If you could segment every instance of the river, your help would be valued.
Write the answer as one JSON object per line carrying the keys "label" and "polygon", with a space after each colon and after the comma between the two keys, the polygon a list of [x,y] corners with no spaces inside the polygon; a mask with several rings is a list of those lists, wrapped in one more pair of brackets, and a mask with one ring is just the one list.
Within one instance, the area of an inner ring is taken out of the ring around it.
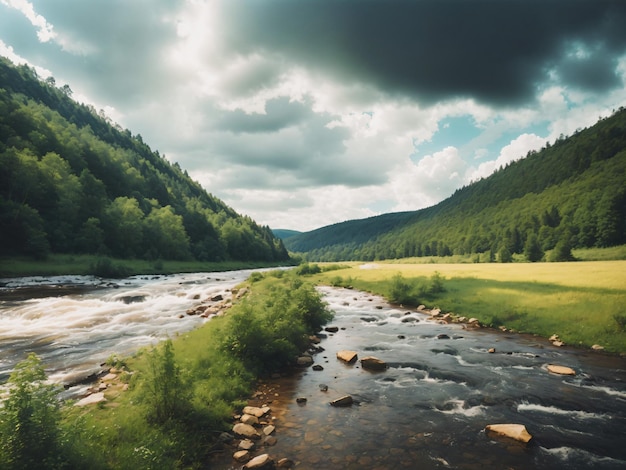
{"label": "river", "polygon": [[[273,409],[277,444],[262,450],[277,458],[289,457],[302,469],[476,469],[626,469],[626,359],[568,347],[556,348],[545,339],[484,329],[469,329],[459,324],[443,324],[415,311],[395,308],[376,296],[347,289],[321,287],[321,291],[336,316],[331,324],[339,328],[338,332],[324,334],[320,344],[324,351],[314,355],[315,363],[324,367],[320,372],[309,368],[293,377],[277,379],[266,385],[271,391],[265,398]],[[494,438],[485,433],[486,424],[523,423],[533,437],[528,446],[505,438]],[[339,361],[335,354],[342,349],[357,351],[359,357],[374,356],[387,362],[389,366],[384,372],[373,372]],[[563,376],[547,372],[548,364],[564,365],[577,371],[575,376]],[[337,408],[329,405],[330,401],[348,394],[356,401],[351,407]],[[231,469],[240,468],[231,461],[218,468]],[[306,398],[306,403],[297,403],[296,398]]]}
{"label": "river", "polygon": [[[618,469],[626,468],[626,359],[568,347],[557,348],[541,338],[440,323],[423,314],[387,304],[382,298],[349,289],[321,287],[320,291],[336,315],[331,324],[339,331],[322,335],[323,352],[314,355],[315,363],[324,367],[320,372],[308,368],[291,377],[277,379],[274,410],[277,444],[263,451],[293,459],[301,469],[389,469],[393,468],[516,469]],[[230,295],[230,289],[250,275],[250,271],[231,272],[132,277],[112,284],[88,277],[3,280],[0,305],[0,381],[5,381],[13,366],[31,350],[40,355],[51,379],[65,384],[95,372],[111,354],[123,355],[198,326],[207,320],[184,312],[206,298]],[[486,435],[486,424],[515,423],[524,424],[534,439],[527,445]],[[335,359],[340,349],[356,350],[361,358],[372,354],[390,365],[383,372],[371,372]],[[352,395],[356,403],[346,408],[330,407],[330,400],[346,394]],[[575,377],[548,373],[548,364],[564,365],[577,371]],[[42,296],[20,301],[19,286],[34,285]],[[75,290],[46,296],[56,289],[42,286],[74,284]],[[226,457],[219,468],[241,468]],[[81,394],[81,385],[65,393]],[[306,398],[306,404],[296,404],[296,398]]]}
{"label": "river", "polygon": [[[208,320],[197,315],[186,315],[186,311],[207,299],[218,297],[229,299],[233,287],[248,278],[250,270],[225,272],[148,276],[135,276],[121,280],[105,280],[89,276],[32,277],[1,280],[0,295],[0,383],[5,382],[15,364],[25,358],[28,352],[34,352],[40,356],[49,377],[54,383],[73,384],[102,370],[101,364],[113,355],[124,356],[164,339],[196,328]],[[64,392],[63,397],[79,396],[89,385],[77,385]]]}

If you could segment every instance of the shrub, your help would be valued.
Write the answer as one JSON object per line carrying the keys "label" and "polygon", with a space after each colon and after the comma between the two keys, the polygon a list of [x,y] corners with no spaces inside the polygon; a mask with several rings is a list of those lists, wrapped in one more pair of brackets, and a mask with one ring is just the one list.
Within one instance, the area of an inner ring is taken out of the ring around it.
{"label": "shrub", "polygon": [[169,339],[164,342],[160,348],[156,348],[151,351],[148,362],[148,373],[143,382],[143,397],[147,407],[147,418],[149,422],[159,425],[164,425],[176,421],[184,421],[188,417],[191,407],[190,403],[191,395],[188,387],[184,380],[180,367],[176,363],[172,341]]}
{"label": "shrub", "polygon": [[0,410],[0,467],[10,469],[50,468],[61,465],[62,457],[60,450],[59,431],[60,416],[59,403],[56,398],[57,390],[54,386],[45,383],[46,376],[39,357],[31,352],[25,360],[17,364],[9,379],[10,393]]}
{"label": "shrub", "polygon": [[321,267],[317,264],[312,264],[307,263],[300,265],[296,270],[296,274],[301,275],[308,275],[317,274],[321,272]]}
{"label": "shrub", "polygon": [[106,257],[102,257],[97,259],[90,267],[91,272],[95,275],[100,277],[109,278],[122,278],[127,277],[130,273],[130,269],[125,266],[121,265],[114,264],[112,260]]}

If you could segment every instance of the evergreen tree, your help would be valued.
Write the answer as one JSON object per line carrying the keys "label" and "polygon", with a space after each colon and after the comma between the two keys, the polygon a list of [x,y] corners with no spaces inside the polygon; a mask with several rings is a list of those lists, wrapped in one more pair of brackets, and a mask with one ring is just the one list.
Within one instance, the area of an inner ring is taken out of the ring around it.
{"label": "evergreen tree", "polygon": [[544,254],[541,248],[537,235],[531,232],[528,236],[526,242],[524,246],[524,254],[526,258],[529,262],[534,262],[541,261]]}

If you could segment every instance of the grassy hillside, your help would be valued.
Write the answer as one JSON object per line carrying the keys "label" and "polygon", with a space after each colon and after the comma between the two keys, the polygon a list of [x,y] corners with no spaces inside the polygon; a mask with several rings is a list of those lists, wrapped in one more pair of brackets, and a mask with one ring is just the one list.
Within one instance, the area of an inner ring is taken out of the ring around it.
{"label": "grassy hillside", "polygon": [[490,260],[511,261],[514,254],[529,254],[532,261],[541,260],[546,251],[556,249],[567,258],[572,249],[614,246],[626,243],[626,109],[620,108],[613,116],[601,120],[591,128],[579,131],[569,138],[563,137],[538,152],[530,152],[526,157],[507,165],[488,177],[456,191],[451,197],[432,207],[420,211],[389,214],[332,225],[289,238],[285,243],[290,251],[302,254],[309,260],[333,261],[344,260],[378,260],[418,256],[443,256],[487,253]]}
{"label": "grassy hillside", "polygon": [[289,259],[281,241],[266,227],[259,226],[252,219],[240,215],[220,200],[209,194],[182,169],[151,149],[139,136],[112,124],[103,113],[98,113],[93,107],[79,104],[71,99],[71,90],[67,85],[57,88],[53,79],[39,80],[35,71],[27,66],[16,67],[0,56],[0,257],[23,255],[41,259],[51,254],[93,254],[124,258],[210,261],[279,261]]}

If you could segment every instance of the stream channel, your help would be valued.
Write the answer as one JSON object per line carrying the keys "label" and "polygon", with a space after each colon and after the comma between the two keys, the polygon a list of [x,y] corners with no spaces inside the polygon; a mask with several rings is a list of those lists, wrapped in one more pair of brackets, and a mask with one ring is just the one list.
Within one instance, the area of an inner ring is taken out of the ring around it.
{"label": "stream channel", "polygon": [[[314,355],[314,362],[324,370],[303,369],[294,375],[274,380],[277,395],[271,404],[277,444],[261,451],[291,458],[300,469],[393,469],[397,468],[506,469],[626,469],[626,359],[597,352],[565,347],[557,348],[542,338],[483,329],[472,329],[460,324],[443,324],[420,312],[391,306],[380,297],[349,289],[323,287],[319,289],[336,316],[330,324],[338,328],[338,332],[320,334],[323,351]],[[193,329],[207,320],[184,312],[207,297],[230,296],[230,289],[247,278],[251,271],[227,272],[133,277],[110,284],[90,277],[5,279],[0,290],[0,382],[4,382],[15,364],[31,351],[41,356],[51,380],[66,384],[100,370],[100,364],[113,354],[122,356],[157,341]],[[528,445],[485,434],[486,424],[522,423],[533,437]],[[376,373],[361,368],[359,362],[349,365],[338,360],[335,353],[344,349],[356,351],[360,357],[375,356],[389,364],[387,369]],[[575,377],[548,373],[548,364],[564,365],[577,371]],[[329,401],[347,394],[353,396],[354,404],[346,408],[331,407]],[[228,455],[216,467],[241,468]],[[79,396],[86,386],[75,386],[65,392],[66,396]],[[25,289],[31,289],[33,297],[22,299]],[[66,291],[50,286],[74,286]],[[306,398],[306,403],[297,403],[295,398]]]}

